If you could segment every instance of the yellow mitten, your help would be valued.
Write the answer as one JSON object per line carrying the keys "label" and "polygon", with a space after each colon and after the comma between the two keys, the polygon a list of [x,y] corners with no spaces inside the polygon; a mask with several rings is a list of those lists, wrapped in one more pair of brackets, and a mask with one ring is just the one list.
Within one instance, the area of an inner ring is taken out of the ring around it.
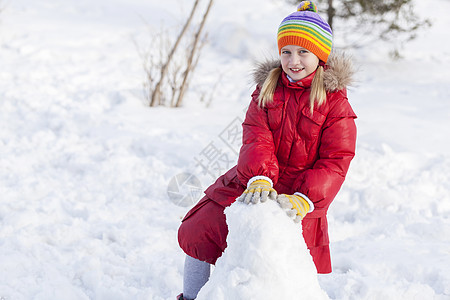
{"label": "yellow mitten", "polygon": [[293,219],[295,223],[299,223],[303,219],[307,213],[312,211],[314,208],[312,203],[301,196],[296,194],[292,195],[281,194],[277,196],[277,201],[283,209],[285,209],[288,216]]}
{"label": "yellow mitten", "polygon": [[275,200],[277,196],[277,192],[273,189],[272,185],[269,181],[262,179],[254,180],[243,193],[242,195],[237,198],[237,200],[243,202],[247,204],[251,203],[255,204],[259,201],[264,202],[268,199]]}

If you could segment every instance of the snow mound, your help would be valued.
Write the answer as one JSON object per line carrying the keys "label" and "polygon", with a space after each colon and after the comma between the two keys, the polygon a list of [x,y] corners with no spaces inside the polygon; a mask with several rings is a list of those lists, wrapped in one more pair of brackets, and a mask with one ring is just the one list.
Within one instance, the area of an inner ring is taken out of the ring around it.
{"label": "snow mound", "polygon": [[200,292],[196,299],[329,299],[326,293],[320,288],[315,267],[301,233],[301,227],[286,216],[284,211],[273,200],[262,204],[248,205],[236,202],[225,210],[229,232],[227,239],[228,246],[223,254],[217,261],[210,279]]}

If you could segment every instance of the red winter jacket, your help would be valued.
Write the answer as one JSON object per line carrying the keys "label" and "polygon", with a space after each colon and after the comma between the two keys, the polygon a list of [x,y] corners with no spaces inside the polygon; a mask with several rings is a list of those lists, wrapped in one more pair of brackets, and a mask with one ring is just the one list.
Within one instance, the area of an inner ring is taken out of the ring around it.
{"label": "red winter jacket", "polygon": [[274,187],[279,194],[291,194],[298,192],[307,195],[314,204],[314,211],[306,215],[302,222],[304,238],[313,258],[319,273],[331,273],[331,264],[329,250],[328,228],[326,216],[327,210],[343,183],[350,163],[355,154],[356,129],[354,120],[356,116],[348,101],[345,87],[349,81],[351,73],[350,63],[347,58],[334,55],[330,58],[325,71],[325,84],[327,92],[327,102],[311,111],[309,103],[310,87],[313,75],[302,80],[300,84],[290,83],[283,71],[274,95],[274,100],[263,109],[258,106],[258,97],[262,83],[271,69],[279,66],[279,62],[264,64],[255,72],[258,85],[254,93],[243,124],[243,144],[241,148],[237,165],[231,169],[205,191],[206,197],[225,207],[231,205],[244,190],[250,178],[260,175],[269,177],[274,182]]}

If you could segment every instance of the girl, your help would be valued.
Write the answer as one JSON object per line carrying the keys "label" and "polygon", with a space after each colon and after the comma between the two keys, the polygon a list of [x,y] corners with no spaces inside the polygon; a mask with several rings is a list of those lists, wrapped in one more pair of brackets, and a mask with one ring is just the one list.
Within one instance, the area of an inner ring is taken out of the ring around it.
{"label": "girl", "polygon": [[227,227],[224,209],[238,199],[246,203],[264,202],[269,198],[277,201],[296,222],[302,221],[303,236],[314,261],[318,273],[331,273],[331,265],[326,212],[344,181],[350,162],[355,155],[356,129],[354,120],[356,116],[347,99],[346,89],[352,73],[350,60],[342,55],[331,54],[332,32],[329,25],[318,15],[316,6],[310,1],[302,1],[295,12],[286,17],[279,25],[277,39],[280,60],[261,64],[254,72],[256,87],[243,124],[243,141],[237,165],[220,177],[205,192],[205,196],[184,218],[178,232],[179,244],[186,254],[183,293],[176,299],[195,299],[199,291],[209,278],[210,264],[214,264],[226,247]]}

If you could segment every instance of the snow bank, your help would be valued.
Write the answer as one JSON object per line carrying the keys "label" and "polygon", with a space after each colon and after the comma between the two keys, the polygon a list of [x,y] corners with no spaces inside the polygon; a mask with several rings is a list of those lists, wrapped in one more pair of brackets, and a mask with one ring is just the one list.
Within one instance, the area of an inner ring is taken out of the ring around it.
{"label": "snow bank", "polygon": [[248,205],[236,202],[225,210],[229,232],[227,239],[227,247],[223,255],[219,258],[209,281],[199,293],[198,299],[319,299],[328,299],[326,293],[320,288],[314,264],[302,236],[301,227],[286,216],[285,212],[273,200],[268,202],[255,205]]}

